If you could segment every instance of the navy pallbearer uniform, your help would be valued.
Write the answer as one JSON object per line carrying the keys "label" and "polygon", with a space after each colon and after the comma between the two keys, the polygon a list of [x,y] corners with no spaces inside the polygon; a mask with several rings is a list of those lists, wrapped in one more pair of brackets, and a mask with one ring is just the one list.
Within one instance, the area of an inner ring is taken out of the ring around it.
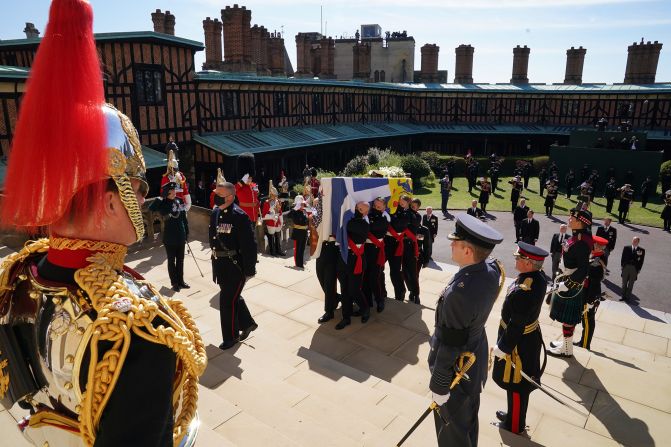
{"label": "navy pallbearer uniform", "polygon": [[378,313],[384,309],[386,296],[386,292],[384,284],[384,265],[386,260],[385,251],[385,237],[389,224],[389,216],[386,212],[382,212],[375,209],[371,208],[368,215],[369,223],[369,233],[365,245],[366,270],[364,276],[363,291],[370,307],[373,305],[373,296],[377,306]]}

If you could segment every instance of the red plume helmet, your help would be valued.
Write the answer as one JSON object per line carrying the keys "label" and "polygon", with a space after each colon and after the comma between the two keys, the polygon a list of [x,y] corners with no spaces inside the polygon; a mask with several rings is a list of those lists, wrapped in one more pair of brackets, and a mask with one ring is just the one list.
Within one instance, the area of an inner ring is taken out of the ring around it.
{"label": "red plume helmet", "polygon": [[[107,171],[109,152],[106,148],[106,130],[103,112],[104,96],[101,70],[93,34],[93,13],[90,4],[83,0],[53,0],[50,9],[49,20],[44,37],[41,41],[35,58],[22,102],[9,159],[5,188],[5,196],[1,209],[1,219],[4,225],[29,228],[49,225],[64,217],[70,208],[75,213],[90,213],[92,209],[90,202],[101,194],[105,185],[101,180],[109,177]],[[87,185],[86,193],[78,193]]]}

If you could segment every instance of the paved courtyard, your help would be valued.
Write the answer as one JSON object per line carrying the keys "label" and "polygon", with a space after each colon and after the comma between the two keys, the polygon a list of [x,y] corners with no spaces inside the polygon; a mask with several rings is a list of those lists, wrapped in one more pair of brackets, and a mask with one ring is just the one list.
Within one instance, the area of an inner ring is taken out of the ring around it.
{"label": "paved courtyard", "polygon": [[[442,261],[421,272],[422,306],[389,300],[386,310],[362,325],[357,317],[344,331],[334,331],[335,321],[321,326],[316,323],[323,310],[323,297],[314,272],[314,260],[310,260],[305,271],[291,269],[291,260],[261,256],[257,276],[248,283],[243,294],[260,327],[244,344],[223,353],[216,347],[221,341],[218,307],[218,288],[211,280],[209,253],[199,241],[190,242],[205,276],[201,278],[190,255],[186,260],[186,280],[193,287],[179,294],[194,315],[207,345],[209,365],[201,381],[199,408],[202,424],[197,446],[394,446],[429,403],[428,339],[433,325],[435,300],[457,268]],[[505,393],[490,380],[483,392],[480,413],[480,446],[617,446],[664,446],[671,437],[671,314],[650,309],[632,308],[616,301],[606,301],[597,313],[597,326],[591,352],[576,348],[575,358],[568,360],[549,358],[543,382],[577,401],[585,416],[565,409],[539,391],[532,394],[527,421],[529,437],[515,436],[492,425],[495,411],[505,408]],[[159,244],[129,255],[129,264],[171,295],[163,248]],[[23,413],[15,407],[11,412],[0,411],[1,444],[14,447],[28,445],[13,425]],[[435,445],[432,421],[426,421],[405,445],[420,447]],[[545,308],[540,319],[546,344],[560,334],[560,328],[549,319]],[[502,299],[498,300],[486,327],[491,345],[496,333]],[[0,252],[5,257],[11,250],[4,248]],[[443,235],[447,223],[441,220]]]}

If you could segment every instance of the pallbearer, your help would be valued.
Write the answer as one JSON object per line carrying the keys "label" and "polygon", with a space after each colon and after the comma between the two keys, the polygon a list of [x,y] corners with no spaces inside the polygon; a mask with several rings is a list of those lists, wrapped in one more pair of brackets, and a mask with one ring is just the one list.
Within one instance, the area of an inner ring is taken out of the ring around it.
{"label": "pallbearer", "polygon": [[497,411],[496,416],[501,422],[501,427],[514,433],[520,433],[525,430],[529,394],[535,387],[520,375],[521,370],[539,383],[545,364],[545,359],[541,364],[541,352],[544,345],[538,319],[541,310],[546,289],[546,282],[542,271],[543,263],[548,254],[545,250],[521,241],[514,255],[516,259],[515,267],[519,274],[516,280],[509,287],[502,307],[500,324],[496,345],[493,349],[493,354],[496,358],[494,364],[492,378],[499,386],[507,391],[507,412]]}
{"label": "pallbearer", "polygon": [[378,197],[373,201],[373,205],[368,214],[369,227],[370,231],[365,244],[366,270],[364,279],[363,290],[369,305],[372,306],[374,300],[376,304],[377,311],[381,312],[385,309],[386,290],[384,284],[384,265],[386,260],[385,255],[384,237],[387,231],[390,217],[386,210],[386,204],[384,198]]}
{"label": "pallbearer", "polygon": [[395,300],[404,301],[406,289],[402,271],[402,267],[405,245],[404,240],[406,236],[406,231],[411,219],[409,208],[410,198],[407,194],[400,195],[398,206],[395,212],[391,216],[389,225],[384,239],[385,243],[386,256],[390,269],[390,276],[394,289]]}

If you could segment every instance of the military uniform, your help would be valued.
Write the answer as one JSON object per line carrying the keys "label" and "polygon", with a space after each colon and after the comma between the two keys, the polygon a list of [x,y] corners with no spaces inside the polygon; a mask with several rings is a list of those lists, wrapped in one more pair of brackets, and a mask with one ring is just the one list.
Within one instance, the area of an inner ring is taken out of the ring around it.
{"label": "military uniform", "polygon": [[547,195],[545,199],[544,205],[546,210],[546,216],[551,216],[554,208],[556,199],[558,194],[558,190],[554,182],[550,181],[547,184]]}
{"label": "military uniform", "polygon": [[370,315],[370,308],[362,289],[364,274],[366,269],[365,242],[368,237],[369,231],[369,224],[357,211],[354,217],[348,221],[346,226],[347,236],[347,292],[342,297],[342,321],[336,325],[336,329],[343,329],[346,325],[350,324],[350,319],[353,313],[353,301],[357,302],[362,319],[362,323],[366,323]]}
{"label": "military uniform", "polygon": [[[176,197],[172,200],[167,198],[159,197],[150,205],[150,210],[159,212],[163,217],[163,242],[166,252],[168,260],[168,271],[172,287],[174,290],[178,291],[182,288],[190,288],[184,281],[183,272],[185,245],[189,235],[188,221],[186,215],[186,205],[180,198]],[[170,182],[164,185],[164,190],[169,189],[174,189],[175,183]]]}
{"label": "military uniform", "polygon": [[[304,264],[304,254],[307,240],[308,230],[308,217],[305,211],[300,206],[297,210],[295,207],[288,212],[288,216],[292,222],[292,228],[291,237],[294,241],[294,262],[296,267],[303,268]],[[304,199],[300,195],[295,198],[297,204],[302,204]]]}
{"label": "military uniform", "polygon": [[408,300],[420,305],[420,293],[418,263],[420,258],[420,253],[419,246],[421,242],[417,239],[420,233],[421,221],[421,216],[415,211],[410,208],[405,212],[408,214],[409,221],[405,233],[402,266],[402,275],[409,293]]}
{"label": "military uniform", "polygon": [[316,271],[317,277],[324,294],[324,315],[317,320],[320,324],[328,321],[332,319],[338,304],[337,281],[337,270],[335,267],[341,257],[339,248],[336,243],[334,235],[327,240],[322,242],[320,254],[316,261]]}
{"label": "military uniform", "polygon": [[[515,281],[509,287],[502,307],[500,323],[497,338],[497,347],[505,354],[504,358],[496,357],[493,367],[492,378],[499,386],[507,391],[508,408],[505,414],[497,413],[506,429],[516,433],[524,431],[526,424],[526,415],[530,393],[536,388],[520,375],[521,370],[539,383],[545,364],[544,360],[541,364],[541,351],[544,346],[538,318],[541,311],[546,289],[544,274],[539,269],[530,272],[520,273]],[[516,256],[541,261],[549,254],[538,247],[520,242]]]}
{"label": "military uniform", "polygon": [[390,217],[390,222],[384,239],[385,245],[386,258],[390,268],[390,276],[394,289],[395,299],[402,301],[405,299],[405,295],[406,289],[402,272],[405,233],[410,222],[409,209],[404,209],[399,206],[396,211]]}
{"label": "military uniform", "polygon": [[605,188],[606,208],[606,213],[611,213],[613,207],[614,201],[617,195],[617,188],[616,183],[614,177],[606,184]]}
{"label": "military uniform", "polygon": [[595,328],[595,315],[601,300],[601,283],[604,277],[605,271],[604,253],[603,248],[607,246],[608,240],[599,236],[593,237],[594,249],[591,254],[586,288],[583,296],[582,329],[582,334],[580,339],[575,345],[589,350],[594,332]]}
{"label": "military uniform", "polygon": [[562,255],[562,274],[555,277],[555,289],[552,295],[550,318],[561,323],[563,328],[563,341],[552,342],[548,352],[553,355],[571,357],[573,350],[573,333],[575,325],[581,320],[583,305],[584,283],[589,271],[589,258],[593,244],[590,229],[592,222],[592,216],[589,211],[581,209],[582,205],[579,201],[577,207],[571,210],[572,215],[586,225],[585,229],[573,230],[572,236],[564,244]]}
{"label": "military uniform", "polygon": [[638,244],[635,248],[631,245],[623,246],[623,250],[621,258],[622,280],[622,301],[628,301],[631,299],[631,295],[634,283],[637,279],[643,265],[645,257],[645,250]]}
{"label": "military uniform", "polygon": [[620,199],[618,207],[618,219],[620,224],[624,224],[627,217],[631,202],[633,201],[633,190],[627,185],[617,190],[620,192]]}
{"label": "military uniform", "polygon": [[[158,289],[124,264],[127,247],[114,241],[141,241],[144,235],[140,196],[147,192],[146,168],[138,135],[129,118],[104,102],[102,78],[92,30],[93,13],[89,2],[54,0],[51,4],[50,19],[31,72],[31,82],[23,98],[8,166],[1,214],[3,226],[21,229],[47,228],[51,237],[27,243],[19,252],[7,256],[0,269],[0,401],[5,410],[26,411],[17,429],[35,446],[139,446],[194,445],[198,423],[197,416],[198,378],[207,366],[207,356],[197,327],[181,301],[161,296]],[[117,227],[100,221],[105,215],[101,202],[110,193],[121,205],[108,213]],[[78,238],[90,221],[101,225],[87,227],[94,240]],[[26,172],[49,173],[47,177],[26,177]],[[77,69],[67,64],[76,58]]]}
{"label": "military uniform", "polygon": [[369,225],[369,233],[365,245],[366,269],[363,284],[363,291],[368,302],[369,306],[373,306],[373,300],[376,303],[378,312],[382,312],[385,306],[386,292],[384,285],[384,267],[386,260],[384,237],[387,231],[389,224],[389,216],[387,212],[381,212],[371,207],[368,215]]}
{"label": "military uniform", "polygon": [[233,203],[222,210],[218,205],[212,212],[209,227],[209,238],[212,255],[213,279],[220,287],[220,298],[219,303],[221,327],[223,343],[219,346],[224,349],[230,348],[239,340],[246,338],[257,326],[244,300],[240,295],[243,288],[248,278],[256,274],[257,250],[251,223],[247,214],[237,204]]}
{"label": "military uniform", "polygon": [[[430,339],[431,350],[427,359],[431,373],[430,388],[435,395],[449,395],[448,401],[441,406],[441,415],[449,420],[446,427],[438,415],[434,415],[438,442],[438,446],[476,446],[478,438],[478,412],[481,392],[487,379],[488,355],[488,345],[485,330],[486,322],[502,285],[502,271],[498,262],[490,259],[462,267],[453,277],[439,298],[435,314],[435,330]],[[456,219],[456,230],[450,237],[456,240],[466,240],[490,249],[503,240],[501,235],[479,220],[467,215],[459,214]],[[467,372],[470,380],[462,380],[453,386],[456,375],[455,366],[464,353],[475,354],[475,362]]]}
{"label": "military uniform", "polygon": [[664,231],[671,231],[671,190],[669,190],[664,193],[664,207],[660,215],[663,220],[664,226]]}
{"label": "military uniform", "polygon": [[607,266],[610,253],[614,250],[617,239],[617,230],[611,224],[607,227],[603,226],[598,227],[595,235],[606,239],[608,243],[607,244],[603,251],[604,251],[602,259]]}
{"label": "military uniform", "polygon": [[523,186],[520,179],[516,178],[510,181],[512,185],[511,192],[511,197],[510,195],[511,202],[511,206],[512,212],[515,212],[521,193]]}
{"label": "military uniform", "polygon": [[178,161],[173,151],[171,149],[168,153],[168,168],[166,173],[162,177],[160,185],[162,189],[167,183],[175,183],[175,187],[176,197],[180,199],[184,202],[186,211],[189,211],[192,204],[192,200],[189,191],[188,183],[184,174],[178,170]]}
{"label": "military uniform", "polygon": [[575,175],[572,170],[567,173],[567,174],[565,178],[566,190],[566,196],[569,200],[571,198],[573,186],[575,181]]}

